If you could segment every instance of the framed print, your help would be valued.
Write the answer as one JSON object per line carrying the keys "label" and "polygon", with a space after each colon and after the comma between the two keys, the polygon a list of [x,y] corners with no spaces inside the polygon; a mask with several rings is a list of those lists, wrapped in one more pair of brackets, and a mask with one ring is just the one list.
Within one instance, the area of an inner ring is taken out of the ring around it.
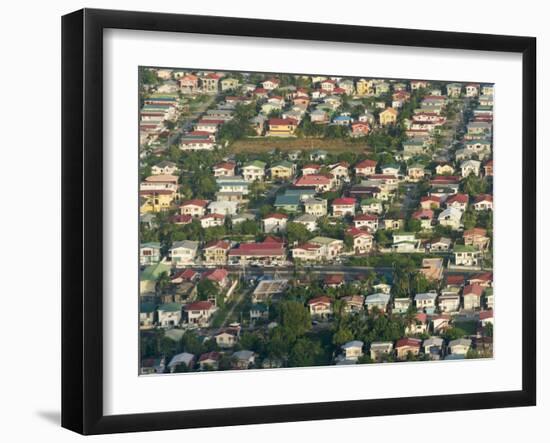
{"label": "framed print", "polygon": [[85,9],[62,17],[63,186],[62,426],[83,434],[93,434],[523,406],[536,404],[535,304],[536,210],[535,148],[536,144],[535,38],[231,18]]}

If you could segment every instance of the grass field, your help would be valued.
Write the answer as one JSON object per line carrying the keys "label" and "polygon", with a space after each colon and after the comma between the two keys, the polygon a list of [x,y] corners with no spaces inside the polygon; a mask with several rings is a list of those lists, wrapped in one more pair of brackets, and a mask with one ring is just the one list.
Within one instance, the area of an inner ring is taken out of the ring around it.
{"label": "grass field", "polygon": [[342,139],[301,138],[257,137],[259,138],[248,138],[235,141],[230,147],[231,152],[266,152],[274,149],[278,149],[282,151],[301,150],[307,151],[308,150],[322,149],[331,152],[339,153],[352,151],[359,153],[369,150],[367,144],[363,141],[353,141]]}

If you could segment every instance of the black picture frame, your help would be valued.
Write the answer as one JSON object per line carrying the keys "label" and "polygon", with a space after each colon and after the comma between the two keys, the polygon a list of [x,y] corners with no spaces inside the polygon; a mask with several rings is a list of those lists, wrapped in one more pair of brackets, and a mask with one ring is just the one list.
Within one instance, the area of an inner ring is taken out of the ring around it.
{"label": "black picture frame", "polygon": [[[62,351],[62,426],[82,434],[96,434],[295,421],[526,406],[536,405],[536,73],[536,38],[525,37],[370,27],[157,13],[83,9],[64,16],[62,20]],[[102,243],[103,107],[103,31],[108,28],[324,41],[507,52],[521,54],[523,69],[522,148],[523,220],[522,310],[522,389],[515,391],[397,398],[229,408],[106,416],[103,412],[102,274],[103,254]]]}

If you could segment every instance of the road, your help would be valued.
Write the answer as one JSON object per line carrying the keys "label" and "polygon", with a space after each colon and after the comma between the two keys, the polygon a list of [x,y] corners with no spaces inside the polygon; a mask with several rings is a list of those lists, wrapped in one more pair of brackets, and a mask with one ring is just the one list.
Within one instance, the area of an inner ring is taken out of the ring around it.
{"label": "road", "polygon": [[[336,265],[314,266],[305,267],[297,271],[300,274],[312,273],[316,274],[337,273],[342,274],[349,279],[362,275],[370,271],[374,271],[380,273],[389,273],[393,272],[393,267],[376,267],[356,266]],[[257,267],[247,267],[245,271],[247,276],[255,277],[262,276],[274,276],[276,273],[278,277],[292,277],[296,272],[294,266],[286,266],[282,267],[267,268]],[[444,269],[444,275],[474,275],[482,272],[486,272],[491,270],[452,270]],[[243,268],[240,266],[226,266],[230,272],[242,272]],[[211,268],[199,267],[190,267],[198,272],[202,272]]]}
{"label": "road", "polygon": [[183,133],[187,132],[191,129],[193,124],[208,108],[212,104],[216,98],[216,96],[208,96],[208,100],[200,104],[195,111],[187,116],[178,123],[178,125],[168,139],[167,138],[166,146],[169,147],[173,144],[178,143],[180,138]]}

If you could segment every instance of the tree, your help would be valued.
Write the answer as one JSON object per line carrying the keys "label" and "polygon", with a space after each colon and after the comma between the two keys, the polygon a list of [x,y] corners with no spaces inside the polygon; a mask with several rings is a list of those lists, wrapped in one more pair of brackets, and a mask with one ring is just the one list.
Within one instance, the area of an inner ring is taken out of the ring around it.
{"label": "tree", "polygon": [[475,227],[477,223],[477,211],[474,210],[470,208],[468,208],[464,213],[463,219],[464,229],[467,230],[471,229]]}
{"label": "tree", "polygon": [[349,341],[353,340],[354,337],[352,331],[343,325],[342,324],[334,334],[332,338],[332,343],[336,346],[340,346],[345,343]]}
{"label": "tree", "polygon": [[447,341],[458,339],[463,337],[467,334],[466,333],[463,329],[455,327],[446,330],[443,336]]}
{"label": "tree", "polygon": [[279,311],[280,323],[287,337],[293,342],[298,337],[302,336],[311,329],[311,319],[309,311],[302,303],[295,301],[282,301],[279,305]]}
{"label": "tree", "polygon": [[319,342],[311,340],[307,338],[299,338],[292,347],[289,358],[289,365],[293,367],[298,367],[311,366],[319,363],[319,359],[323,354],[322,349]]}
{"label": "tree", "polygon": [[289,243],[292,244],[296,242],[299,243],[303,243],[310,239],[311,235],[305,225],[300,223],[291,222],[287,224],[287,238]]}
{"label": "tree", "polygon": [[411,232],[419,232],[421,229],[421,221],[417,219],[411,218],[410,217],[407,221],[407,224],[406,229]]}
{"label": "tree", "polygon": [[213,280],[205,279],[199,282],[197,286],[197,291],[199,300],[206,300],[210,298],[215,298],[218,293],[218,288],[217,284],[212,281]]}
{"label": "tree", "polygon": [[171,279],[169,278],[168,273],[164,270],[157,278],[155,285],[155,290],[157,294],[161,294],[169,287],[171,283]]}

